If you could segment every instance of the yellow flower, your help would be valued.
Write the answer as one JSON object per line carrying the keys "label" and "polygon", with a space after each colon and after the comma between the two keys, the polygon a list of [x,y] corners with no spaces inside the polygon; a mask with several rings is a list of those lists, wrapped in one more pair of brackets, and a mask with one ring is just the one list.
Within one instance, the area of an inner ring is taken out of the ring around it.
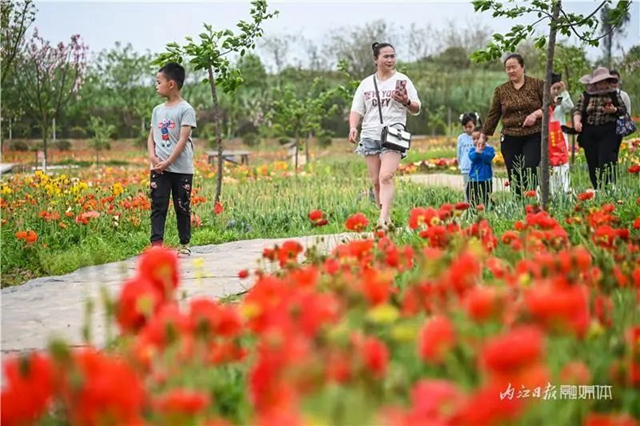
{"label": "yellow flower", "polygon": [[124,188],[121,183],[117,182],[119,183],[115,183],[112,188],[112,192],[114,196],[117,196],[123,193],[124,193]]}
{"label": "yellow flower", "polygon": [[418,329],[416,325],[406,323],[395,325],[391,330],[391,335],[394,340],[401,342],[410,342],[416,340],[418,333]]}
{"label": "yellow flower", "polygon": [[367,314],[367,318],[372,322],[378,324],[389,324],[394,322],[399,318],[399,313],[396,308],[389,304],[382,304],[384,305],[379,305],[369,310]]}
{"label": "yellow flower", "polygon": [[261,312],[260,308],[257,304],[249,303],[244,303],[240,308],[240,314],[246,319],[250,319],[256,316]]}
{"label": "yellow flower", "polygon": [[0,190],[0,194],[4,195],[8,195],[12,193],[13,192],[11,188],[8,186],[3,184]]}

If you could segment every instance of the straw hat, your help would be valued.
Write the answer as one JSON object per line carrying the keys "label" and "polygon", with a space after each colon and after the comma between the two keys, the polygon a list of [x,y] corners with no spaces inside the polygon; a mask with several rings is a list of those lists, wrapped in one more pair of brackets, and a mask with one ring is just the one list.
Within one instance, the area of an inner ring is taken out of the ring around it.
{"label": "straw hat", "polygon": [[594,70],[592,74],[588,74],[580,78],[579,82],[585,84],[593,84],[597,83],[601,81],[609,80],[613,80],[618,81],[618,77],[611,75],[608,69],[604,67],[599,67]]}

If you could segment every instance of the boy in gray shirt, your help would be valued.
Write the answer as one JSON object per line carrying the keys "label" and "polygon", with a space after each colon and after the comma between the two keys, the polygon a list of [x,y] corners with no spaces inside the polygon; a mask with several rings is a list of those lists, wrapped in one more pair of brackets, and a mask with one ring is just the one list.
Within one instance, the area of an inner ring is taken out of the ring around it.
{"label": "boy in gray shirt", "polygon": [[192,129],[196,127],[196,112],[189,103],[182,99],[180,92],[185,79],[185,70],[179,63],[167,63],[157,72],[156,89],[159,95],[166,98],[166,102],[157,106],[153,110],[151,120],[151,128],[147,142],[149,158],[151,164],[150,181],[151,215],[151,236],[150,241],[152,245],[162,245],[170,194],[172,195],[180,241],[179,256],[187,256],[191,254],[189,246],[191,234],[191,216],[190,203],[194,164],[194,145],[191,136]]}

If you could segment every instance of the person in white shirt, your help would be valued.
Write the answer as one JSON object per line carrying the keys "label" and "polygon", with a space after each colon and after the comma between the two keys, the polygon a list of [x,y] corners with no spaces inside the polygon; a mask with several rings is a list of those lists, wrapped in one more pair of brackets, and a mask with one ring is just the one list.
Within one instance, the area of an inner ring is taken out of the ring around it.
{"label": "person in white shirt", "polygon": [[[550,89],[553,102],[553,113],[551,119],[559,122],[561,125],[566,126],[566,116],[571,113],[572,109],[574,108],[574,104],[560,74],[552,73],[551,87]],[[551,193],[562,191],[566,193],[570,192],[570,167],[568,161],[567,163],[553,167],[553,174],[551,178]],[[568,152],[570,148],[568,134],[564,133],[564,140]]]}
{"label": "person in white shirt", "polygon": [[618,81],[615,83],[613,85],[620,94],[620,96],[622,100],[625,105],[627,112],[630,116],[632,116],[631,109],[631,101],[629,96],[628,93],[620,89],[620,86],[622,82],[620,78],[620,73],[616,70],[612,70],[611,69],[610,74],[617,77]]}
{"label": "person in white shirt", "polygon": [[[372,47],[374,60],[377,70],[375,74],[364,79],[360,84],[355,93],[349,118],[350,129],[349,134],[349,141],[358,145],[354,152],[365,157],[369,174],[373,185],[375,200],[381,210],[377,229],[389,230],[392,203],[394,195],[394,187],[393,178],[398,168],[400,161],[406,154],[382,146],[381,141],[382,127],[378,103],[379,98],[381,108],[382,120],[387,127],[399,124],[406,125],[407,111],[415,116],[419,114],[421,106],[417,91],[412,81],[405,75],[395,70],[396,56],[394,47],[388,43],[374,43]],[[404,81],[405,90],[396,90],[397,81]],[[360,139],[358,142],[358,126],[362,120]],[[377,84],[378,97],[375,90]]]}

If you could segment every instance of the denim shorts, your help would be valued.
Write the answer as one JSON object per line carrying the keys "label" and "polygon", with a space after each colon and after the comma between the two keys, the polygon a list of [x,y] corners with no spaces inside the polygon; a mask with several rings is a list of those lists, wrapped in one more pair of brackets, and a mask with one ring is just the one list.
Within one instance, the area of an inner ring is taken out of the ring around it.
{"label": "denim shorts", "polygon": [[354,152],[362,156],[382,155],[388,152],[396,152],[400,154],[402,159],[404,159],[408,153],[397,150],[390,149],[382,146],[381,141],[368,138],[362,138]]}

